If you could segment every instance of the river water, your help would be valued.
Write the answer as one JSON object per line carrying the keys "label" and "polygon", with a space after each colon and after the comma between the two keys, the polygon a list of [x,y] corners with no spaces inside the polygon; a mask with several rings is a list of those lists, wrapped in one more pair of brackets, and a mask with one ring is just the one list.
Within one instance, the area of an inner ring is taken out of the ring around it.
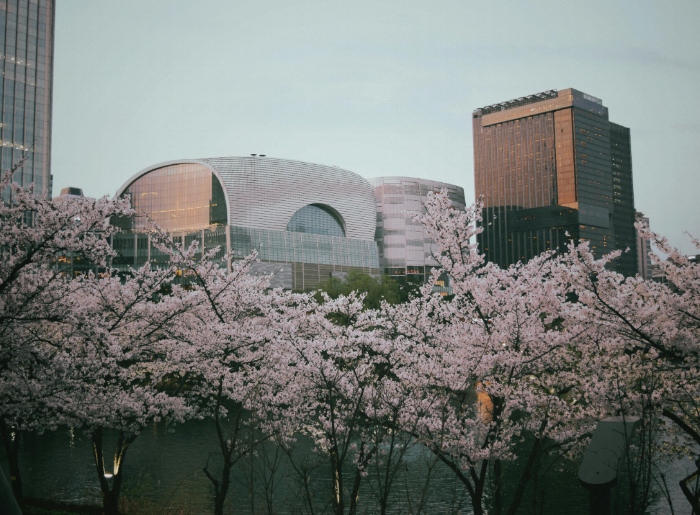
{"label": "river water", "polygon": [[[162,423],[155,424],[138,437],[129,449],[123,468],[124,476],[123,492],[127,497],[162,507],[186,508],[193,513],[210,513],[212,505],[212,485],[201,470],[209,462],[211,470],[217,470],[217,441],[212,421],[193,421],[171,428]],[[26,495],[75,503],[101,504],[101,497],[96,475],[91,441],[80,431],[61,429],[44,435],[26,434],[21,436],[21,464]],[[301,513],[301,482],[286,458],[271,445],[260,450],[254,460],[245,460],[236,466],[227,508],[230,513],[250,514],[277,513],[281,515]],[[426,478],[433,459],[419,446],[412,446],[405,453],[404,464],[397,473],[392,492],[391,513],[415,513],[421,494],[425,490],[423,514],[471,514],[469,499],[451,471],[441,463],[434,464],[426,487]],[[544,514],[588,515],[588,495],[576,480],[577,463],[564,462],[555,466],[545,480],[544,497],[537,496],[538,502],[544,501]],[[678,486],[678,481],[695,469],[690,460],[681,460],[666,467],[676,513],[687,513],[690,509]],[[323,500],[328,498],[330,484],[327,465],[322,464],[307,474],[319,509],[323,507]],[[375,513],[377,494],[377,474],[371,471],[360,490],[361,513]],[[530,487],[518,513],[528,514],[533,513],[533,495]],[[307,455],[313,458],[312,443],[300,439],[296,457]],[[651,513],[671,513],[664,500],[657,503]],[[275,463],[279,466],[271,477],[264,464]],[[4,453],[0,450],[0,461],[8,475]],[[520,464],[512,465],[512,477]],[[251,476],[254,495],[251,503]]]}

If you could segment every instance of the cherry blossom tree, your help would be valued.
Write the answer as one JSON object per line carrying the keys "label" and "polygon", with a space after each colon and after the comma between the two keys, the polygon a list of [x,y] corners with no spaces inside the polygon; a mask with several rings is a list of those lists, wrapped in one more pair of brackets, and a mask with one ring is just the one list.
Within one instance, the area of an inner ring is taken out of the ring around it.
{"label": "cherry blossom tree", "polygon": [[[364,348],[371,360],[374,371],[373,382],[364,407],[364,438],[368,441],[367,446],[374,450],[374,455],[362,469],[371,472],[370,478],[379,513],[385,514],[398,499],[392,492],[400,472],[407,468],[404,459],[409,451],[422,444],[416,436],[441,403],[450,397],[442,390],[431,386],[428,380],[441,372],[444,346],[435,344],[444,336],[446,307],[441,297],[430,295],[431,286],[424,286],[417,296],[407,304],[393,306],[388,302],[384,303],[380,314],[374,316],[384,330]],[[430,476],[428,472],[425,487],[427,489]]]}
{"label": "cherry blossom tree", "polygon": [[[231,479],[231,470],[236,463],[248,456],[263,442],[273,437],[280,439],[294,430],[286,416],[270,416],[271,407],[290,403],[284,395],[289,389],[287,384],[273,380],[275,353],[269,322],[265,317],[267,298],[264,291],[269,288],[269,276],[252,276],[249,270],[258,257],[255,252],[244,259],[232,263],[230,272],[213,258],[220,249],[205,249],[202,259],[196,259],[193,252],[197,247],[197,241],[187,252],[178,243],[170,252],[170,260],[188,280],[188,290],[198,298],[197,305],[168,330],[171,338],[179,343],[170,350],[168,360],[177,364],[179,377],[187,387],[187,398],[200,417],[212,417],[215,426],[222,463],[220,475],[209,469],[209,462],[204,468],[204,473],[213,484],[215,515],[222,515]],[[185,291],[177,287],[172,295],[181,296]]]}
{"label": "cherry blossom tree", "polygon": [[[668,367],[675,372],[672,383],[673,395],[669,397],[669,403],[664,406],[663,415],[674,422],[696,445],[700,445],[700,406],[697,401],[700,391],[699,373],[700,365],[700,263],[680,254],[678,250],[670,246],[665,238],[649,231],[647,227],[639,226],[655,244],[661,253],[666,254],[667,259],[662,261],[658,255],[652,255],[652,259],[663,269],[670,283],[658,289],[653,301],[659,306],[664,315],[653,318],[657,328],[652,334],[648,334],[643,326],[637,323],[635,331],[646,336],[646,346],[654,349],[666,358],[667,363],[675,366]],[[696,250],[700,252],[700,240],[693,237],[692,241]],[[655,287],[648,282],[644,285],[650,289]],[[684,360],[682,366],[678,366],[680,359]]]}
{"label": "cherry blossom tree", "polygon": [[[386,440],[373,431],[377,426],[368,413],[378,414],[371,408],[373,399],[377,399],[389,369],[386,358],[390,353],[390,341],[384,338],[385,324],[377,310],[364,310],[362,295],[337,296],[334,300],[324,294],[322,303],[317,303],[313,297],[290,293],[278,295],[271,304],[268,315],[277,333],[275,341],[279,358],[275,362],[276,379],[287,386],[285,417],[296,420],[299,432],[313,439],[316,453],[326,461],[331,487],[328,497],[333,514],[357,513],[359,490],[369,464],[376,457],[380,447]],[[285,446],[293,467],[300,476],[308,509],[313,512],[314,508],[308,480],[308,469],[305,464],[296,462],[292,454],[292,447]]]}
{"label": "cherry blossom tree", "polygon": [[[445,192],[428,197],[425,213],[416,216],[436,241],[438,251],[435,258],[450,277],[455,298],[440,305],[426,300],[437,275],[423,289],[423,296],[394,309],[393,319],[398,331],[410,340],[427,343],[424,353],[430,356],[419,368],[410,362],[418,356],[407,355],[408,366],[394,372],[398,376],[413,374],[417,397],[415,403],[429,402],[432,408],[411,431],[461,480],[469,494],[475,514],[482,514],[489,503],[493,505],[493,513],[515,513],[547,447],[569,452],[592,430],[595,420],[606,412],[607,405],[595,396],[596,378],[582,372],[579,354],[588,350],[579,346],[578,336],[585,328],[564,319],[567,309],[567,283],[556,280],[561,258],[548,252],[524,264],[518,264],[504,270],[484,261],[472,239],[481,230],[476,226],[481,208],[479,203],[463,212],[450,209]],[[527,436],[530,442],[517,485],[506,497],[504,490],[503,467],[516,458],[514,448]],[[443,397],[425,396],[425,391],[441,391]],[[492,487],[491,500],[486,498],[489,476]],[[510,499],[510,506],[502,506],[505,497]],[[433,321],[439,326],[437,331],[430,326]]]}
{"label": "cherry blossom tree", "polygon": [[[194,295],[159,295],[163,288],[175,278],[174,264],[157,270],[146,263],[140,270],[130,270],[126,275],[110,270],[99,278],[91,274],[75,281],[84,286],[81,295],[75,295],[67,300],[67,317],[55,329],[56,346],[61,348],[65,367],[72,379],[71,388],[52,396],[52,408],[63,416],[59,422],[85,430],[92,438],[97,476],[102,493],[105,513],[116,515],[123,476],[123,464],[129,447],[146,426],[163,419],[179,423],[195,415],[183,397],[181,385],[170,381],[177,367],[166,359],[176,342],[168,338],[167,330],[185,313],[195,308],[198,301]],[[104,437],[105,430],[117,431],[117,439],[113,454],[113,468],[107,466]]]}
{"label": "cherry blossom tree", "polygon": [[[655,418],[662,417],[671,422],[683,438],[672,445],[666,437],[667,452],[696,454],[700,441],[700,380],[700,264],[682,255],[668,244],[667,240],[638,223],[638,227],[667,260],[652,252],[651,258],[667,275],[670,284],[662,284],[636,277],[624,278],[613,270],[615,253],[595,261],[587,244],[571,245],[563,258],[564,265],[560,271],[560,280],[569,282],[571,292],[576,295],[577,302],[571,304],[569,316],[593,329],[587,333],[587,338],[596,342],[597,353],[603,357],[600,375],[607,377],[608,389],[619,412],[637,415],[653,422]],[[694,246],[700,249],[700,241],[693,239]]]}
{"label": "cherry blossom tree", "polygon": [[[362,294],[310,295],[269,289],[269,277],[251,275],[255,253],[227,268],[215,259],[218,249],[186,248],[156,229],[152,239],[170,261],[158,269],[149,264],[122,274],[104,265],[113,253],[107,239],[116,231],[107,218],[132,215],[126,199],[82,199],[56,203],[15,186],[8,172],[0,182],[0,190],[11,190],[12,201],[0,205],[0,433],[9,459],[15,494],[21,498],[17,431],[51,429],[63,425],[81,428],[91,435],[105,513],[117,514],[125,457],[131,444],[148,424],[165,419],[173,422],[212,417],[222,462],[220,473],[207,464],[204,471],[214,487],[215,514],[222,514],[234,465],[271,440],[288,454],[313,512],[307,465],[294,458],[295,433],[312,439],[329,475],[327,498],[334,514],[357,513],[360,488],[372,466],[381,513],[387,512],[396,472],[409,445],[422,444],[465,485],[474,513],[514,514],[548,453],[575,455],[599,418],[613,413],[670,419],[694,444],[700,444],[700,299],[700,266],[672,249],[662,237],[647,233],[668,260],[656,259],[672,286],[623,277],[612,270],[616,253],[596,260],[586,242],[571,242],[565,253],[549,252],[505,269],[484,262],[473,239],[480,230],[480,203],[463,212],[451,209],[446,193],[429,195],[424,213],[414,215],[437,243],[436,259],[449,278],[455,295],[447,298],[432,293],[438,272],[403,304],[365,307]],[[76,256],[97,264],[99,271],[72,278],[66,261]],[[117,432],[113,469],[107,466],[105,432]],[[517,482],[506,492],[504,469],[519,461]]]}
{"label": "cherry blossom tree", "polygon": [[39,194],[31,188],[24,189],[12,181],[13,174],[23,166],[23,160],[0,179],[0,191],[4,192],[4,202],[0,203],[0,432],[9,462],[14,495],[19,499],[23,496],[18,458],[19,430],[53,427],[43,415],[47,397],[64,387],[61,367],[52,370],[53,349],[45,343],[47,329],[43,323],[62,320],[65,314],[65,301],[72,287],[67,275],[71,273],[69,260],[82,259],[100,266],[112,253],[108,239],[116,230],[107,223],[110,216],[126,215],[130,213],[128,201],[121,199],[71,199],[61,203],[46,199],[46,194]]}

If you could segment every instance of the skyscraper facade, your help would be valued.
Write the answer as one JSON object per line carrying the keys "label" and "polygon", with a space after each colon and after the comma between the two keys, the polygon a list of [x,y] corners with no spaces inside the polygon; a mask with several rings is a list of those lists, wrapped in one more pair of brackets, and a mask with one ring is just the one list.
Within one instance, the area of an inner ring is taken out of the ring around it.
{"label": "skyscraper facade", "polygon": [[[10,169],[27,151],[27,158],[23,167],[15,174],[14,181],[26,188],[33,183],[38,194],[46,190],[50,199],[52,186],[50,161],[54,28],[55,0],[2,0],[0,4],[0,54],[4,75],[0,86],[3,100],[2,104],[1,143],[2,147],[1,162],[2,170]],[[6,201],[8,192],[3,192]]]}
{"label": "skyscraper facade", "polygon": [[610,137],[611,163],[613,186],[613,225],[616,247],[624,252],[615,261],[616,270],[628,277],[636,275],[638,267],[637,234],[634,224],[636,220],[636,212],[634,204],[631,152],[630,129],[610,121]]}
{"label": "skyscraper facade", "polygon": [[607,109],[600,99],[573,89],[553,90],[477,109],[473,114],[473,126],[476,196],[484,198],[483,233],[478,236],[479,245],[487,260],[504,267],[519,261],[526,261],[546,250],[561,249],[572,239],[588,240],[595,255],[600,256],[616,249],[629,250],[612,265],[623,274],[630,276],[636,273],[636,243],[629,129],[609,122]]}

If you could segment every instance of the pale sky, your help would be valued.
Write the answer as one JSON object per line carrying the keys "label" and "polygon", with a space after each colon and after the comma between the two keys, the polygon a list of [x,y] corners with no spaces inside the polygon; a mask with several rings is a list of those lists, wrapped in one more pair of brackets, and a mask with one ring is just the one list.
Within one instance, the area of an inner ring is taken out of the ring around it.
{"label": "pale sky", "polygon": [[475,108],[547,90],[573,87],[602,99],[612,121],[631,128],[635,207],[650,217],[652,229],[665,235],[686,254],[692,251],[684,230],[700,238],[700,2],[696,0],[550,2],[432,1],[170,0],[61,0],[57,1],[52,162],[55,195],[64,186],[80,186],[89,197],[112,195],[130,176],[150,165],[174,159],[259,154],[342,167],[365,177],[401,175],[433,179],[464,186],[468,204],[474,201],[471,113]]}

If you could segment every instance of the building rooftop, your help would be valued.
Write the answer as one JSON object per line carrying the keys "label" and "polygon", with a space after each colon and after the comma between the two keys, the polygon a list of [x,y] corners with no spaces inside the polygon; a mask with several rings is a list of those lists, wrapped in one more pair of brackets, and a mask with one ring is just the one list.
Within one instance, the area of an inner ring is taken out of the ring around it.
{"label": "building rooftop", "polygon": [[81,188],[71,187],[66,187],[61,190],[59,196],[53,198],[53,200],[64,201],[65,199],[80,198],[85,198],[83,192]]}
{"label": "building rooftop", "polygon": [[84,196],[81,188],[71,187],[66,187],[61,190],[60,195]]}
{"label": "building rooftop", "polygon": [[571,88],[563,90],[559,90],[553,89],[538,93],[479,108],[473,112],[476,114],[486,115],[519,107],[561,97],[567,95],[571,95],[582,98],[601,106],[603,105],[602,100],[598,98]]}
{"label": "building rooftop", "polygon": [[482,115],[491,114],[491,113],[522,106],[548,99],[557,98],[558,94],[557,89],[547,90],[547,91],[514,99],[480,108],[474,111],[476,113],[480,111]]}

